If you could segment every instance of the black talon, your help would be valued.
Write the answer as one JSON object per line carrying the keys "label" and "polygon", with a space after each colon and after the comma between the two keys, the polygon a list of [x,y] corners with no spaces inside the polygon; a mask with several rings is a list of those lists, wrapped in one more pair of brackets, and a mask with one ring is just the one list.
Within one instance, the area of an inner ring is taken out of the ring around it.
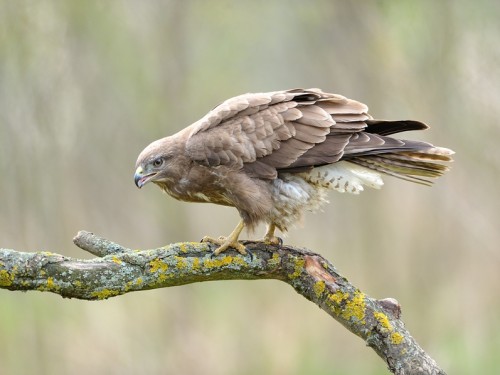
{"label": "black talon", "polygon": [[275,237],[278,239],[278,243],[277,245],[279,249],[282,248],[283,244],[283,239],[280,237]]}
{"label": "black talon", "polygon": [[250,258],[250,262],[252,262],[254,260],[254,256],[252,251],[251,251],[247,248],[246,247],[246,251]]}

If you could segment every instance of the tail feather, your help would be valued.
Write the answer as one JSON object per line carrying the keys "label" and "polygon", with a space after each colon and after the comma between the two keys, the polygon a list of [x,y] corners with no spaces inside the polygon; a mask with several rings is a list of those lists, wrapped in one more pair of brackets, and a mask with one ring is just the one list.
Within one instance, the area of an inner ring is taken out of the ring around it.
{"label": "tail feather", "polygon": [[349,162],[392,176],[405,180],[425,185],[431,185],[432,181],[426,178],[436,178],[442,175],[449,170],[448,166],[439,162],[451,162],[453,151],[445,148],[437,147],[429,147],[424,149],[416,151],[405,151],[372,155],[361,156],[350,158]]}

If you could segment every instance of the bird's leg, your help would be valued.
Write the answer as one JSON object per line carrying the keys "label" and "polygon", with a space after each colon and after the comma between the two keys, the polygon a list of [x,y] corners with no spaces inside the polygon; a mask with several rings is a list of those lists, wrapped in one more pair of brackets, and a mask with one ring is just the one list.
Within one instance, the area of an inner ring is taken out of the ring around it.
{"label": "bird's leg", "polygon": [[274,235],[274,233],[276,229],[276,227],[274,223],[270,223],[268,226],[267,231],[264,237],[263,241],[267,244],[269,244],[281,246],[283,242],[282,239]]}
{"label": "bird's leg", "polygon": [[212,254],[216,256],[230,248],[233,248],[243,255],[247,254],[247,250],[246,250],[245,246],[238,242],[239,236],[244,227],[244,223],[242,219],[228,237],[220,237],[217,239],[206,236],[202,239],[202,242],[208,242],[213,243],[220,246]]}

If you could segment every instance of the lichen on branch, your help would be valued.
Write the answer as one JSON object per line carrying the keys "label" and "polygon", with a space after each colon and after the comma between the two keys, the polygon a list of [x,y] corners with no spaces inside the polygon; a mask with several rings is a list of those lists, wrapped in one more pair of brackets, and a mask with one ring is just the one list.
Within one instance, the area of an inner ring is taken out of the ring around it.
{"label": "lichen on branch", "polygon": [[98,257],[85,260],[72,258],[49,252],[30,253],[0,248],[0,288],[15,291],[26,291],[30,290],[56,293],[64,297],[88,300],[100,300],[118,296],[129,292],[181,285],[212,280],[251,279],[276,279],[288,283],[300,294],[320,307],[356,335],[360,337],[384,359],[392,373],[399,374],[445,374],[434,361],[416,342],[406,329],[400,319],[400,307],[396,300],[390,298],[379,300],[371,298],[350,283],[338,273],[334,266],[321,256],[308,250],[285,246],[277,246],[256,242],[244,242],[250,254],[244,256],[234,251],[228,251],[216,257],[212,254],[213,249],[209,243],[178,243],[155,249],[141,250],[129,249],[88,232],[80,231],[74,239],[74,244]]}

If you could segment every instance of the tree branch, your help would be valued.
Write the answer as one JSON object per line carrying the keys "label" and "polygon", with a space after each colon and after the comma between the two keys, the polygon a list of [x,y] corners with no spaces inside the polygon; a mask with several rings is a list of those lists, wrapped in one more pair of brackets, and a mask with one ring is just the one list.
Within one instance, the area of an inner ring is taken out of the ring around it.
{"label": "tree branch", "polygon": [[91,300],[105,299],[134,291],[174,286],[212,280],[247,279],[276,279],[290,284],[297,292],[316,304],[353,333],[362,338],[387,364],[393,374],[445,374],[436,363],[417,343],[405,328],[400,318],[400,305],[393,299],[376,300],[368,296],[351,284],[339,274],[333,265],[321,256],[308,250],[285,246],[279,247],[256,242],[245,242],[252,255],[242,256],[231,250],[213,258],[211,245],[206,243],[178,243],[155,249],[145,250],[132,250],[82,230],[73,240],[77,246],[97,256],[89,260],[82,260],[48,252],[29,253],[0,248],[0,288],[15,291],[35,290],[52,292],[64,297]]}

